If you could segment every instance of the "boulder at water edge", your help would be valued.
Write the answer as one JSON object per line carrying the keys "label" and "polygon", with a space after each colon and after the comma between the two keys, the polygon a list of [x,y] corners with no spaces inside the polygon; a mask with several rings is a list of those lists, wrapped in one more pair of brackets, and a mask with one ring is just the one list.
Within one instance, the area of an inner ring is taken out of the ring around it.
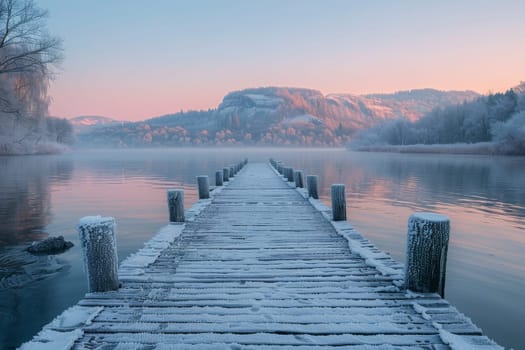
{"label": "boulder at water edge", "polygon": [[28,252],[36,254],[55,254],[60,253],[68,249],[73,246],[73,243],[69,241],[65,241],[63,236],[59,236],[57,237],[49,237],[41,241],[37,242],[33,242],[32,245],[27,248]]}

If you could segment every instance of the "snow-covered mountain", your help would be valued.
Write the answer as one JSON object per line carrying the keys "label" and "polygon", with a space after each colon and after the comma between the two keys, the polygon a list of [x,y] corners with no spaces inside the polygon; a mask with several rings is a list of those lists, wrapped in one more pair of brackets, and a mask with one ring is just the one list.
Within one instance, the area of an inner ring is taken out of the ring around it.
{"label": "snow-covered mountain", "polygon": [[85,132],[95,127],[111,125],[117,124],[122,122],[107,117],[99,116],[79,116],[69,119],[69,120],[73,126],[75,133]]}
{"label": "snow-covered mountain", "polygon": [[433,109],[472,100],[478,97],[477,93],[470,91],[441,91],[430,89],[405,91],[392,94],[355,95],[347,94],[334,94],[324,95],[319,91],[303,88],[266,87],[249,89],[228,93],[217,108],[206,111],[193,111],[153,118],[142,122],[123,125],[111,125],[91,130],[88,137],[79,137],[80,143],[97,142],[105,145],[120,146],[225,144],[240,144],[305,145],[328,146],[341,145],[348,141],[357,130],[370,127],[386,119],[398,118],[403,116],[411,120],[416,120]]}

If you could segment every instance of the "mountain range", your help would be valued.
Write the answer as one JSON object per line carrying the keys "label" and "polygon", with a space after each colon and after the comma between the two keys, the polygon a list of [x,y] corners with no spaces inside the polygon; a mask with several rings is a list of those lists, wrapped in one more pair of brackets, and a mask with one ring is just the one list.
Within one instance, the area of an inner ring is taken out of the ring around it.
{"label": "mountain range", "polygon": [[202,145],[232,145],[236,144],[257,145],[284,145],[339,146],[348,142],[356,131],[373,126],[387,119],[405,118],[414,121],[438,107],[458,104],[478,98],[480,95],[472,91],[442,91],[431,89],[422,89],[398,92],[391,94],[371,94],[367,95],[333,94],[324,95],[319,91],[303,88],[266,87],[247,89],[228,93],[217,108],[204,111],[181,112],[148,119],[140,122],[122,122],[103,117],[78,117],[73,120],[79,146],[141,147],[158,146]]}

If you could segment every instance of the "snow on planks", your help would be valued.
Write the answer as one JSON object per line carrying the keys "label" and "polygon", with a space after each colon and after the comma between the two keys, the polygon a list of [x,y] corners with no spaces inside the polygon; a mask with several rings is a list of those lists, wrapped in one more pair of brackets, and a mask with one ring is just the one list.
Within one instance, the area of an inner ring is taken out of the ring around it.
{"label": "snow on planks", "polygon": [[[56,344],[63,348],[90,349],[290,349],[298,350],[329,349],[447,349],[459,347],[477,349],[499,349],[472,322],[436,294],[418,294],[406,292],[399,283],[403,268],[355,232],[345,223],[332,224],[327,218],[326,209],[319,201],[305,199],[304,192],[293,189],[266,164],[249,164],[228,185],[212,192],[212,199],[201,201],[190,220],[174,229],[169,230],[152,240],[119,269],[122,288],[115,292],[86,294],[85,298],[50,324],[31,342],[24,345],[23,349],[42,348]],[[353,237],[353,242],[347,241],[346,236]]]}

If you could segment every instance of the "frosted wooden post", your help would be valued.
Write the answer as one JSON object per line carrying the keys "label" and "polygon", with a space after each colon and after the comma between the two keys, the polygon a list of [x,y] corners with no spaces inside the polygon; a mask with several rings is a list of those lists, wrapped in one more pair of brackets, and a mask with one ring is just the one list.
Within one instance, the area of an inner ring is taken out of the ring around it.
{"label": "frosted wooden post", "polygon": [[77,227],[81,246],[85,272],[87,273],[88,287],[88,292],[105,292],[119,289],[118,270],[118,259],[117,255],[115,231],[116,226],[114,218],[110,217],[92,216],[81,218]]}
{"label": "frosted wooden post", "polygon": [[423,212],[416,212],[409,217],[408,224],[408,229],[405,278],[405,284],[407,288],[415,292],[432,293],[438,293],[444,298],[446,270],[446,264],[449,238],[450,234],[450,223],[448,217],[439,214]]}
{"label": "frosted wooden post", "polygon": [[294,182],[294,169],[290,167],[289,170],[288,177],[288,181],[290,182]]}
{"label": "frosted wooden post", "polygon": [[232,166],[230,166],[229,169],[229,175],[230,177],[234,177],[235,175],[234,167]]}
{"label": "frosted wooden post", "polygon": [[283,173],[283,167],[281,163],[277,163],[277,168],[276,168],[279,174],[282,175]]}
{"label": "frosted wooden post", "polygon": [[223,182],[228,182],[229,180],[229,168],[225,168],[227,167],[223,168]]}
{"label": "frosted wooden post", "polygon": [[331,187],[331,199],[332,207],[333,221],[346,221],[346,207],[345,188],[345,184],[333,184]]}
{"label": "frosted wooden post", "polygon": [[303,188],[303,177],[302,172],[301,170],[298,170],[294,171],[294,180],[296,187]]}
{"label": "frosted wooden post", "polygon": [[215,176],[216,187],[217,186],[223,186],[223,172],[221,171],[216,171]]}
{"label": "frosted wooden post", "polygon": [[317,186],[318,180],[318,176],[316,175],[307,175],[306,179],[308,192],[309,197],[311,197],[315,199],[319,199],[318,192],[318,184]]}
{"label": "frosted wooden post", "polygon": [[286,173],[286,175],[288,182],[293,182],[294,180],[293,176],[294,170],[293,168],[289,167],[288,166]]}
{"label": "frosted wooden post", "polygon": [[185,222],[184,211],[184,190],[180,189],[169,189],[167,192],[167,199],[169,211],[169,222]]}
{"label": "frosted wooden post", "polygon": [[207,175],[200,175],[202,176],[197,176],[197,180],[198,188],[199,199],[206,199],[210,198],[209,193],[209,179]]}

